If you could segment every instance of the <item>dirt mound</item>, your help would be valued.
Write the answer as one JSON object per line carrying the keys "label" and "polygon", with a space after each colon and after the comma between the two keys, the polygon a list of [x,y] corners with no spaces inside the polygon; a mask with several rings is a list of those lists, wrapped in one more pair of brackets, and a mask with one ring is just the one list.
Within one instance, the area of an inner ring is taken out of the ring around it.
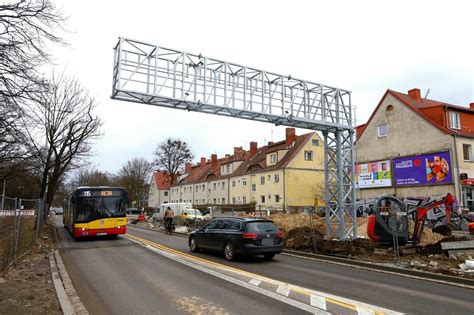
{"label": "dirt mound", "polygon": [[[313,249],[312,229],[308,227],[300,227],[290,230],[286,236],[284,242],[286,248],[297,250],[302,250]],[[318,231],[314,229],[314,234],[317,244],[323,240],[323,235]]]}

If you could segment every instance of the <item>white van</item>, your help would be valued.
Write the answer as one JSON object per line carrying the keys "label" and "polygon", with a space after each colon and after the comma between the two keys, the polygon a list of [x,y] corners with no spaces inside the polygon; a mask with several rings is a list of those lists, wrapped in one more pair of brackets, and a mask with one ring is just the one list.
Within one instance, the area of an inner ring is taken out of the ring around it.
{"label": "white van", "polygon": [[155,216],[153,217],[163,221],[163,217],[167,207],[170,207],[173,211],[175,215],[175,216],[182,215],[183,211],[187,209],[192,209],[192,204],[190,203],[164,203],[166,204],[161,204],[159,208],[159,213]]}

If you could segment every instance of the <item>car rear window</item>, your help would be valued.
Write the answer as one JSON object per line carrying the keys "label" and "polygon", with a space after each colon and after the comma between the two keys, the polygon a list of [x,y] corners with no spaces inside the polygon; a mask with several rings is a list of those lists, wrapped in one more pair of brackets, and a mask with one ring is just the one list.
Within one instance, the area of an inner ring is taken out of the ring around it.
{"label": "car rear window", "polygon": [[274,223],[265,221],[261,222],[257,222],[248,222],[246,225],[246,227],[248,232],[257,232],[255,233],[264,232],[270,232],[277,231],[278,229],[275,225]]}

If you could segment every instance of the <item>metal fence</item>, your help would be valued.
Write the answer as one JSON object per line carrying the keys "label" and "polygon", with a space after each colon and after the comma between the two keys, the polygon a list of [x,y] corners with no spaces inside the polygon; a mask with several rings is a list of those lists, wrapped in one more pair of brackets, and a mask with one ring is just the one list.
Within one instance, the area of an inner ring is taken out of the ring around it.
{"label": "metal fence", "polygon": [[29,199],[13,198],[0,195],[0,274],[4,272],[15,260],[29,251],[38,239],[45,221],[45,209],[44,204],[41,199]]}

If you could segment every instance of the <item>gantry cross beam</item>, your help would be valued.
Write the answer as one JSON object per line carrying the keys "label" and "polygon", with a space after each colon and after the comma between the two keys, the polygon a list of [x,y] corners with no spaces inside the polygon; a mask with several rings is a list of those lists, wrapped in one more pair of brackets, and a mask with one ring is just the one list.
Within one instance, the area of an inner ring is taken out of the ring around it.
{"label": "gantry cross beam", "polygon": [[[343,239],[347,237],[356,237],[356,224],[354,207],[353,148],[354,119],[350,91],[294,78],[289,75],[281,75],[204,56],[200,54],[193,54],[125,38],[120,38],[114,49],[114,59],[112,89],[112,98],[114,99],[211,114],[272,123],[272,124],[316,130],[323,132],[325,139],[326,183],[326,220],[328,236]],[[338,225],[338,233],[331,233],[331,229],[334,225]]]}

